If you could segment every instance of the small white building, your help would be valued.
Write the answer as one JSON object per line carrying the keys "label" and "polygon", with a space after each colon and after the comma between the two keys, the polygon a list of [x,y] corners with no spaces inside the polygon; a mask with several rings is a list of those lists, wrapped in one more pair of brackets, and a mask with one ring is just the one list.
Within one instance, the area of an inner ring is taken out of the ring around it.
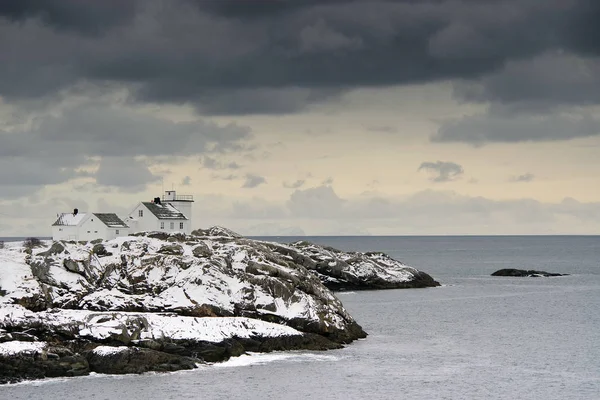
{"label": "small white building", "polygon": [[161,199],[157,197],[150,202],[140,202],[129,215],[126,219],[127,223],[131,226],[132,231],[164,231],[170,233],[181,233],[190,234],[192,230],[192,210],[193,196],[187,195],[176,195],[176,191],[166,191],[165,196]]}
{"label": "small white building", "polygon": [[53,240],[61,240],[88,241],[100,238],[105,239],[113,239],[120,236],[127,236],[130,232],[129,226],[124,222],[114,213],[79,213],[76,208],[72,213],[67,213],[59,214],[57,220],[52,226],[52,236]]}
{"label": "small white building", "polygon": [[57,220],[52,226],[52,240],[88,241],[100,238],[107,240],[141,231],[164,231],[170,233],[181,233],[190,234],[192,230],[192,211],[193,195],[177,195],[175,190],[166,191],[163,198],[156,197],[150,202],[140,202],[123,222],[115,213],[79,213],[77,209],[70,213],[59,214]]}

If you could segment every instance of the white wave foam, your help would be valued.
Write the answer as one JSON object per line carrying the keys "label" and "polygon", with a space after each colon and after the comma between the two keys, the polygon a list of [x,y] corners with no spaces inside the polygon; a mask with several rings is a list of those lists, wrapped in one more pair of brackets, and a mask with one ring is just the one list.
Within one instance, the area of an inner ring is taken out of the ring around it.
{"label": "white wave foam", "polygon": [[293,352],[275,352],[271,353],[249,353],[236,357],[232,358],[225,362],[213,364],[213,366],[217,368],[225,368],[240,367],[254,365],[260,365],[275,362],[304,362],[308,361],[312,362],[319,361],[327,361],[331,362],[340,360],[341,357],[328,354],[307,353]]}

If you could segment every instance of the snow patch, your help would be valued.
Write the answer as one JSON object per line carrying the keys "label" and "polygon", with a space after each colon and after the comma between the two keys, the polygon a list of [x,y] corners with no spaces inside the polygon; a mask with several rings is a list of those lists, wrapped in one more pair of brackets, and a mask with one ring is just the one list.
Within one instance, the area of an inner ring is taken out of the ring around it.
{"label": "snow patch", "polygon": [[7,356],[19,354],[29,354],[40,353],[46,347],[47,343],[45,342],[36,342],[14,341],[10,341],[8,342],[0,343],[0,356]]}

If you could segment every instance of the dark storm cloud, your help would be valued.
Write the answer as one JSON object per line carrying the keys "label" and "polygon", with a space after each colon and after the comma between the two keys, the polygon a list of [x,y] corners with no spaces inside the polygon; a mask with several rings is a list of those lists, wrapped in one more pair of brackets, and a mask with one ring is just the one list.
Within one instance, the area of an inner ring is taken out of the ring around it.
{"label": "dark storm cloud", "polygon": [[52,27],[61,30],[71,30],[86,34],[98,34],[112,27],[129,22],[135,16],[136,0],[104,0],[100,1],[88,0],[2,0],[0,4],[0,16],[12,21],[21,22],[38,19]]}
{"label": "dark storm cloud", "polygon": [[436,162],[424,162],[419,166],[418,170],[426,170],[433,173],[435,175],[429,179],[434,182],[447,182],[455,180],[459,178],[464,172],[463,168],[461,165],[451,162],[438,161]]}
{"label": "dark storm cloud", "polygon": [[600,104],[600,58],[584,58],[560,52],[550,52],[525,60],[511,61],[501,70],[487,75],[476,81],[465,81],[454,84],[454,95],[459,99],[470,102],[491,103],[491,113],[499,115],[544,112],[551,111],[557,107],[578,105],[583,106]]}
{"label": "dark storm cloud", "polygon": [[28,98],[52,94],[82,81],[99,83],[115,82],[129,87],[137,100],[194,104],[200,112],[220,114],[291,112],[333,97],[350,88],[361,86],[379,86],[461,78],[476,79],[501,69],[507,61],[525,59],[555,49],[589,57],[599,54],[597,18],[600,2],[589,0],[375,1],[233,1],[151,0],[140,2],[43,1],[2,2],[0,26],[0,95],[10,98]]}

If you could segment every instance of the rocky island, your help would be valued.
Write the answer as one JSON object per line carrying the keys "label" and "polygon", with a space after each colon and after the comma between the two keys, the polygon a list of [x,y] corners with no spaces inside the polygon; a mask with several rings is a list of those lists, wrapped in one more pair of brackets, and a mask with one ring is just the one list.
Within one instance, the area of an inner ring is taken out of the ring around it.
{"label": "rocky island", "polygon": [[555,273],[551,273],[544,271],[531,270],[511,269],[501,269],[491,274],[491,276],[517,277],[551,277],[566,276],[569,274]]}
{"label": "rocky island", "polygon": [[319,350],[334,349],[367,335],[330,290],[360,289],[418,288],[440,286],[433,278],[382,253],[345,252],[305,242],[283,244],[247,239],[220,226],[205,230],[196,230],[191,235],[144,232],[107,241],[76,242],[58,241],[7,243],[0,250],[0,383],[48,377],[85,375],[91,372],[108,373],[139,373],[147,371],[169,371],[195,368],[198,363],[222,361],[249,351],[266,352],[276,350],[306,349]]}

